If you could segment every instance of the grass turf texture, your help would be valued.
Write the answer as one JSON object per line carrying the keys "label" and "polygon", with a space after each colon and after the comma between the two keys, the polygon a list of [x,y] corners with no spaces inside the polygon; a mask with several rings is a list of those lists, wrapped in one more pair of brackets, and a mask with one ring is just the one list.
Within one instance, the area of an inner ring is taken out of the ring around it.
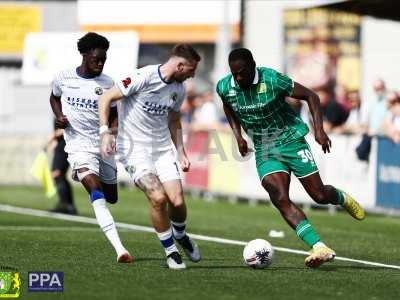
{"label": "grass turf texture", "polygon": [[[264,270],[254,270],[242,265],[242,246],[220,244],[212,242],[198,241],[204,259],[198,264],[187,262],[188,269],[183,271],[172,271],[163,267],[165,258],[155,234],[134,231],[120,230],[120,237],[135,259],[132,265],[117,265],[115,253],[97,226],[86,224],[0,212],[0,265],[14,267],[20,271],[23,282],[21,299],[225,299],[397,299],[400,294],[400,271],[348,262],[337,261],[315,270],[307,269],[304,265],[304,256],[276,251],[273,266]],[[188,197],[189,217],[189,232],[244,241],[259,238],[267,239],[275,246],[308,250],[274,209],[265,205],[252,206],[222,202],[206,202]],[[400,220],[396,218],[370,215],[362,222],[357,222],[345,213],[340,212],[332,216],[325,211],[310,211],[306,214],[325,242],[333,248],[339,256],[400,265]],[[111,206],[115,221],[150,226],[147,201],[141,193],[135,190],[121,189],[118,205]],[[40,209],[52,208],[56,200],[46,200],[40,189],[31,187],[4,187],[0,188],[0,203]],[[64,293],[27,293],[27,271],[64,271]],[[78,187],[75,192],[79,214],[94,217],[85,192]],[[272,239],[265,235],[271,229],[284,230],[287,236],[283,239]]]}

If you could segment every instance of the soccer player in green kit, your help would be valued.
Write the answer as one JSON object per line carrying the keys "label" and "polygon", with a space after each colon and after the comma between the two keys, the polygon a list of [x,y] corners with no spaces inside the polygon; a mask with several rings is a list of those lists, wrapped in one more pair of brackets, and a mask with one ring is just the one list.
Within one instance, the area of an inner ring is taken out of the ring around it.
{"label": "soccer player in green kit", "polygon": [[319,204],[330,204],[343,206],[351,216],[358,220],[365,219],[365,213],[363,209],[354,199],[344,192],[332,186],[323,184],[309,146],[304,137],[309,131],[307,125],[298,117],[285,100],[286,96],[306,101],[312,115],[315,139],[321,146],[324,153],[330,152],[331,142],[323,128],[319,97],[312,91],[282,74],[272,69],[263,67],[257,67],[251,52],[245,48],[232,50],[229,56],[229,63],[231,74],[221,79],[217,85],[217,91],[223,103],[223,108],[238,144],[239,151],[243,157],[249,152],[248,145],[241,132],[241,126],[248,136],[252,138],[254,144],[257,170],[263,187],[268,192],[272,202],[286,221],[296,232],[297,236],[305,242],[311,249],[310,254],[305,260],[306,266],[313,268],[318,267],[325,262],[332,261],[337,254],[320,240],[319,235],[310,223],[302,210],[289,199],[290,172],[294,173],[312,199]]}

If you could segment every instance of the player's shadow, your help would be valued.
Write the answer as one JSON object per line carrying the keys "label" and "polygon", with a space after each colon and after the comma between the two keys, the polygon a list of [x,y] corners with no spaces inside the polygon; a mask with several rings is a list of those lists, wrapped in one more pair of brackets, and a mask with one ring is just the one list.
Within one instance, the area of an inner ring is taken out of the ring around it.
{"label": "player's shadow", "polygon": [[229,266],[225,265],[218,266],[212,265],[196,265],[190,264],[192,265],[188,265],[188,268],[193,269],[210,269],[208,270],[215,269],[237,269],[248,268],[247,266],[233,265]]}
{"label": "player's shadow", "polygon": [[264,269],[262,270],[269,270],[274,272],[277,271],[293,271],[297,272],[305,269],[304,268],[303,266],[272,266]]}
{"label": "player's shadow", "polygon": [[210,262],[219,262],[226,261],[226,259],[222,258],[201,258],[201,262],[209,261]]}
{"label": "player's shadow", "polygon": [[165,258],[157,257],[141,257],[137,258],[134,258],[134,262],[141,262],[152,261],[165,262]]}
{"label": "player's shadow", "polygon": [[262,269],[253,269],[245,265],[220,265],[222,266],[214,265],[194,265],[192,264],[188,266],[191,269],[217,269],[215,270],[222,269],[248,269],[249,271],[264,272],[288,271],[298,272],[305,269],[303,268],[305,267],[269,267]]}
{"label": "player's shadow", "polygon": [[376,266],[368,266],[348,265],[344,265],[346,266],[340,265],[324,265],[319,268],[314,270],[323,271],[331,271],[350,270],[356,270],[363,271],[361,270],[370,271],[390,271],[398,273],[400,271],[398,270]]}
{"label": "player's shadow", "polygon": [[[284,266],[285,267],[277,266],[273,266],[263,269],[253,269],[243,264],[233,264],[229,265],[228,263],[224,264],[225,259],[202,259],[198,264],[190,263],[187,268],[194,269],[212,269],[216,270],[221,269],[221,270],[226,269],[243,269],[254,270],[259,272],[263,272],[263,271],[267,272],[282,271],[282,270],[293,271],[297,272],[300,270],[304,269],[303,267],[299,267],[293,266],[294,267]],[[222,265],[217,265],[220,264]]]}

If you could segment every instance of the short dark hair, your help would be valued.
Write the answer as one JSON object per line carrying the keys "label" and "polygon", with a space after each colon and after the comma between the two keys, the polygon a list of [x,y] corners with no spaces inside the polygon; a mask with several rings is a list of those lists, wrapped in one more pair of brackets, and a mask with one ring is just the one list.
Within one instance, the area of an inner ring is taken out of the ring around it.
{"label": "short dark hair", "polygon": [[201,58],[197,51],[190,45],[188,44],[178,44],[174,46],[171,52],[171,57],[174,56],[180,57],[184,58],[188,60],[192,60],[198,62],[202,59]]}
{"label": "short dark hair", "polygon": [[228,59],[229,63],[235,61],[239,60],[249,63],[255,62],[254,61],[252,54],[250,50],[246,48],[238,48],[231,51]]}
{"label": "short dark hair", "polygon": [[86,34],[78,40],[77,44],[78,50],[81,54],[86,53],[97,48],[103,49],[107,51],[109,48],[109,41],[105,37],[94,32],[89,32]]}

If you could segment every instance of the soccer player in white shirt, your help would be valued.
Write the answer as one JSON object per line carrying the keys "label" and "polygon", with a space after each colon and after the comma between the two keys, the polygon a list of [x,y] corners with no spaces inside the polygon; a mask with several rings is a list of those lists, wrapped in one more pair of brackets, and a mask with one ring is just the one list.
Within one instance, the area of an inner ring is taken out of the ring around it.
{"label": "soccer player in white shirt", "polygon": [[[65,150],[68,154],[68,160],[72,168],[73,179],[81,182],[89,194],[92,205],[99,225],[114,248],[117,254],[117,261],[123,263],[132,263],[132,258],[121,242],[112,216],[106,205],[106,201],[110,203],[117,203],[117,177],[115,161],[113,155],[105,159],[101,158],[99,148],[100,137],[98,131],[99,122],[98,111],[98,102],[101,94],[112,87],[114,83],[110,77],[102,73],[106,58],[106,54],[109,47],[109,41],[103,36],[90,32],[78,40],[77,47],[82,56],[82,62],[79,67],[58,73],[53,80],[50,101],[51,106],[56,119],[56,127],[65,129],[64,136],[66,143]],[[117,118],[116,107],[111,108],[110,120],[111,124],[116,124]]]}
{"label": "soccer player in white shirt", "polygon": [[[127,77],[119,81],[108,91],[101,96],[99,106],[101,145],[101,153],[104,158],[112,154],[117,148],[122,162],[136,184],[146,195],[150,202],[150,214],[153,225],[167,256],[167,266],[172,269],[182,269],[186,268],[173,239],[179,243],[191,261],[197,262],[201,259],[198,246],[186,233],[186,222],[187,212],[183,194],[179,166],[185,172],[189,171],[190,163],[185,152],[182,140],[182,131],[180,119],[180,107],[184,99],[185,89],[182,83],[187,79],[194,76],[200,57],[196,51],[188,44],[178,44],[173,48],[168,61],[161,65],[150,65],[137,70]],[[111,103],[122,99],[119,114],[119,130],[117,140],[117,147],[115,141],[108,128],[107,121],[109,117]]]}

